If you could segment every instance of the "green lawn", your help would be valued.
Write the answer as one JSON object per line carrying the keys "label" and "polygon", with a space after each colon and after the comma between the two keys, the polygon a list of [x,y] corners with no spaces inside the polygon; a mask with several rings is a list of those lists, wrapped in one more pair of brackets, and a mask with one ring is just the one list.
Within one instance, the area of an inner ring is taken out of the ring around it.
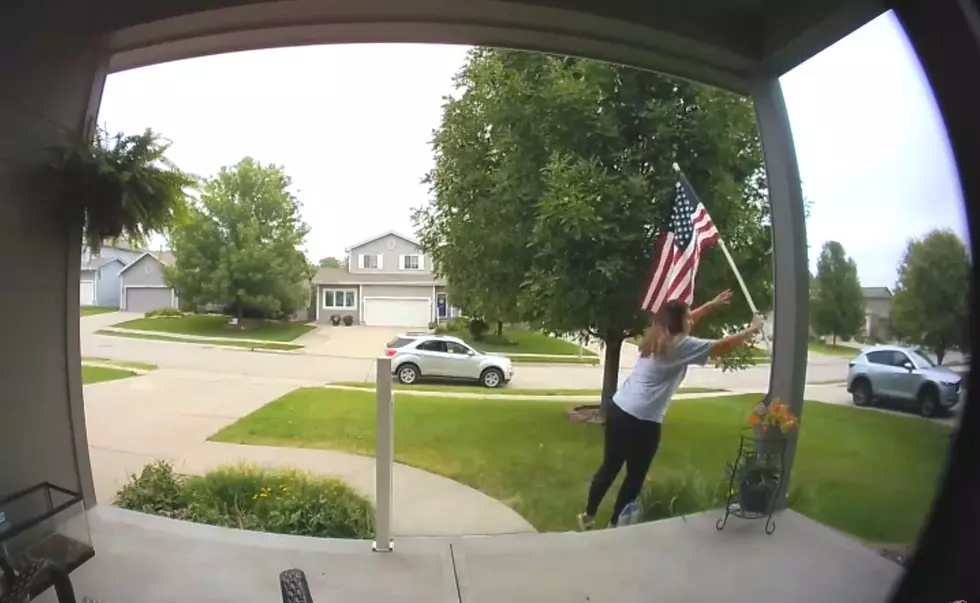
{"label": "green lawn", "polygon": [[[435,383],[429,382],[416,385],[407,385],[393,382],[392,387],[396,390],[412,390],[422,392],[457,392],[487,395],[522,395],[545,396],[601,396],[601,389],[538,389],[505,387],[497,389],[491,389],[476,385]],[[375,383],[369,382],[348,381],[332,383],[334,385],[375,389]],[[726,391],[720,389],[697,387],[682,388],[676,393],[705,393]]]}
{"label": "green lawn", "polygon": [[808,345],[808,350],[814,353],[833,356],[837,356],[851,358],[855,357],[860,353],[860,349],[839,344],[837,345],[820,342],[814,342],[810,341]]}
{"label": "green lawn", "polygon": [[[395,408],[395,460],[441,474],[476,488],[508,504],[540,530],[574,530],[575,514],[582,509],[589,480],[601,458],[602,427],[568,422],[555,402],[523,400],[399,397]],[[807,495],[797,498],[796,509],[821,522],[874,542],[910,542],[929,507],[947,449],[949,428],[923,420],[819,403],[807,404],[793,484]],[[371,456],[375,443],[375,403],[372,393],[314,388],[296,390],[223,429],[212,440],[261,445],[338,449]],[[651,473],[653,481],[697,471],[707,480],[721,479],[724,464],[736,453],[739,431],[758,395],[675,402],[665,427],[665,438]],[[614,494],[608,495],[599,523],[605,522]]]}
{"label": "green lawn", "polygon": [[80,316],[83,317],[90,316],[107,313],[116,312],[118,311],[118,308],[109,307],[93,306],[80,306]]}
{"label": "green lawn", "polygon": [[580,358],[576,356],[555,357],[541,358],[531,357],[522,357],[508,356],[513,364],[525,365],[544,364],[581,364],[594,366],[599,364],[599,358],[595,356],[586,356],[584,355]]}
{"label": "green lawn", "polygon": [[[574,343],[538,332],[516,327],[506,327],[501,337],[491,332],[487,334],[480,340],[475,340],[466,330],[450,331],[445,331],[444,334],[457,337],[464,340],[476,349],[488,352],[505,354],[510,353],[563,355],[575,356],[579,355],[579,346]],[[595,357],[594,352],[584,348],[581,355]]]}
{"label": "green lawn", "polygon": [[112,368],[81,366],[82,374],[83,384],[90,384],[127,378],[137,375],[134,372]]}
{"label": "green lawn", "polygon": [[140,333],[127,333],[116,331],[98,330],[95,334],[110,336],[182,343],[229,346],[250,349],[289,350],[302,349],[301,345],[270,342],[263,343],[228,340],[219,341],[184,337],[180,338]]}
{"label": "green lawn", "polygon": [[83,363],[88,362],[92,363],[107,364],[115,366],[145,370],[155,370],[159,367],[153,364],[138,362],[116,360],[102,357],[82,357],[81,360]]}
{"label": "green lawn", "polygon": [[119,328],[163,332],[184,335],[214,337],[239,338],[255,339],[282,342],[291,341],[315,328],[308,324],[249,320],[245,320],[243,327],[229,325],[227,316],[190,315],[177,318],[167,317],[131,320],[113,326]]}

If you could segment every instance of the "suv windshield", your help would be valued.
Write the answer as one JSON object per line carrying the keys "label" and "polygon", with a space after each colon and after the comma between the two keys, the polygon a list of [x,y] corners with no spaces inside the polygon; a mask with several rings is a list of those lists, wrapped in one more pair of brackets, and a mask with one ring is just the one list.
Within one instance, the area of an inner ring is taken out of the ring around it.
{"label": "suv windshield", "polygon": [[912,356],[916,363],[926,367],[934,367],[936,366],[934,362],[918,350],[911,350],[910,355]]}

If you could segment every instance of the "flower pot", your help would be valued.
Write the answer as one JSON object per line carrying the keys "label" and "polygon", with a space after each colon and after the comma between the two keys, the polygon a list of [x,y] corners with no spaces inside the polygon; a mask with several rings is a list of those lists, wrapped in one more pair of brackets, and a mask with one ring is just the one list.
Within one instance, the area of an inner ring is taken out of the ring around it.
{"label": "flower pot", "polygon": [[766,486],[755,486],[744,483],[739,484],[738,493],[738,500],[740,508],[744,512],[752,513],[767,514],[769,510],[770,502],[774,494],[775,488]]}
{"label": "flower pot", "polygon": [[759,426],[753,427],[753,444],[755,452],[762,454],[773,455],[779,454],[784,451],[786,442],[786,436],[776,428],[771,428],[765,434]]}

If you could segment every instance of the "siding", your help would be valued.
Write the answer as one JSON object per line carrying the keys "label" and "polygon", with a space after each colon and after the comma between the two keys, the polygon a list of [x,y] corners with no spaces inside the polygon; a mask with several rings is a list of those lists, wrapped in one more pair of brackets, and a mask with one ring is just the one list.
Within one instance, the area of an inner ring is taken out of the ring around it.
{"label": "siding", "polygon": [[151,256],[146,256],[126,269],[121,275],[122,286],[166,286],[161,264],[156,259]]}
{"label": "siding", "polygon": [[120,307],[120,283],[119,272],[123,269],[124,265],[121,261],[115,261],[100,267],[98,271],[98,283],[96,287],[97,305],[107,307]]}
{"label": "siding", "polygon": [[[350,316],[354,319],[354,324],[359,324],[360,312],[360,305],[361,301],[358,296],[358,286],[327,286],[319,285],[317,288],[317,311],[313,317],[318,324],[323,324],[327,325],[331,324],[330,318],[335,315],[339,317]],[[324,297],[323,292],[326,290],[351,290],[355,291],[355,308],[350,310],[326,309],[323,306]]]}
{"label": "siding", "polygon": [[[423,255],[417,246],[410,242],[395,235],[389,235],[352,249],[349,256],[350,266],[349,270],[351,274],[364,273],[387,273],[428,275],[432,273],[432,263],[430,258],[422,257],[423,265],[420,270],[400,270],[399,262],[402,255]],[[381,269],[360,269],[359,255],[382,255]],[[394,249],[388,249],[389,241],[394,241]]]}

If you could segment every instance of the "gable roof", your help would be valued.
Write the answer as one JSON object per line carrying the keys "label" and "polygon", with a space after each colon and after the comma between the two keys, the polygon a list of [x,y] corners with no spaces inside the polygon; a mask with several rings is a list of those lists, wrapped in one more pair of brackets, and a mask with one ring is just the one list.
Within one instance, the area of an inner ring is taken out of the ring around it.
{"label": "gable roof", "polygon": [[888,299],[892,297],[892,293],[888,287],[862,287],[863,296],[866,298],[881,299]]}
{"label": "gable roof", "polygon": [[445,280],[430,273],[426,274],[361,273],[351,273],[342,268],[319,268],[310,282],[315,285],[347,285],[352,286],[374,284],[390,284],[423,285],[429,286],[436,285],[445,285]]}
{"label": "gable roof", "polygon": [[168,251],[154,253],[148,252],[143,253],[133,261],[124,267],[119,273],[120,275],[139,262],[144,258],[148,256],[160,263],[164,265],[170,266],[175,263],[175,257],[173,253]]}
{"label": "gable roof", "polygon": [[354,249],[388,236],[394,236],[402,239],[416,246],[420,246],[416,240],[412,238],[392,230],[391,230],[375,236],[351,246],[345,248],[345,252],[349,252]]}
{"label": "gable roof", "polygon": [[81,263],[80,270],[89,271],[98,270],[111,263],[118,262],[123,265],[124,263],[120,258],[106,258],[96,257]]}

